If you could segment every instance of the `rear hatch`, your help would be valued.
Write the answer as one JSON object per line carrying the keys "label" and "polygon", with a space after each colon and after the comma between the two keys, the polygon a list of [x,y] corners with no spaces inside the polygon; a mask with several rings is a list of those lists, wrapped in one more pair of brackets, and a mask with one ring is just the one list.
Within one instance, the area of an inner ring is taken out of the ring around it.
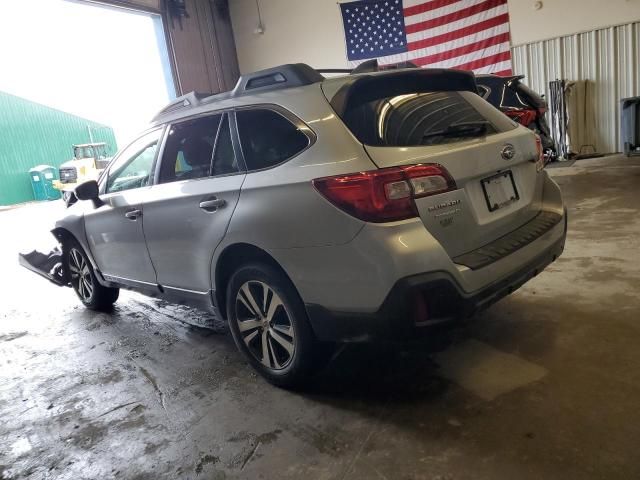
{"label": "rear hatch", "polygon": [[448,70],[407,70],[385,74],[362,75],[350,80],[336,91],[326,87],[325,93],[337,113],[358,140],[362,143],[373,162],[380,168],[427,163],[441,164],[455,180],[456,188],[452,191],[415,199],[418,212],[426,228],[436,238],[451,257],[456,257],[486,245],[523,225],[535,217],[541,208],[543,178],[538,173],[538,151],[534,135],[508,118],[476,94],[473,74]]}

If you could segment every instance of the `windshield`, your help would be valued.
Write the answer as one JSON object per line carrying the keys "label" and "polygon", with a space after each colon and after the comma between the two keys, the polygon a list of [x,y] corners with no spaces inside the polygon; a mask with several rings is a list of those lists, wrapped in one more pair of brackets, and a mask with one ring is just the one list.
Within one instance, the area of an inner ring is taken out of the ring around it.
{"label": "windshield", "polygon": [[107,157],[106,149],[106,145],[86,145],[84,146],[78,146],[74,147],[74,157],[77,159],[92,158],[99,159],[103,159]]}
{"label": "windshield", "polygon": [[345,111],[343,119],[345,123],[355,136],[364,144],[374,146],[396,146],[400,147],[443,144],[496,133],[496,126],[470,103],[461,92],[451,91],[438,91],[425,93],[414,93],[389,97],[380,97]]}

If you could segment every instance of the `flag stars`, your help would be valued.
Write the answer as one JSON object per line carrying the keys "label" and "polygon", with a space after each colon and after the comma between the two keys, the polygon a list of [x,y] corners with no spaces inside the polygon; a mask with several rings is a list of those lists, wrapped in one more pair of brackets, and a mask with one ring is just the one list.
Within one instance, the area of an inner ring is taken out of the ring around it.
{"label": "flag stars", "polygon": [[357,7],[351,6],[342,10],[345,29],[347,52],[350,60],[359,60],[395,54],[406,50],[403,10],[403,6],[401,0],[370,0],[369,2],[356,2]]}

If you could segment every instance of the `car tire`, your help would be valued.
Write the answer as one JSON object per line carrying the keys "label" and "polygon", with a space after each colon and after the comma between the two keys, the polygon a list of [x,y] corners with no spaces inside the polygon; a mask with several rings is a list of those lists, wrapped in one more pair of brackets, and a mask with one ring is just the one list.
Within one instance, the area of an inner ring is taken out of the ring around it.
{"label": "car tire", "polygon": [[66,244],[64,250],[64,265],[69,275],[69,279],[72,287],[83,304],[89,309],[101,311],[109,310],[119,297],[119,288],[114,288],[106,287],[100,284],[97,279],[93,267],[86,254],[77,241],[71,241]]}
{"label": "car tire", "polygon": [[267,264],[257,263],[241,267],[230,278],[227,288],[227,316],[232,334],[237,347],[247,358],[250,364],[267,380],[274,385],[285,388],[301,387],[317,369],[323,355],[321,345],[316,341],[309,323],[304,305],[293,284],[281,271]]}

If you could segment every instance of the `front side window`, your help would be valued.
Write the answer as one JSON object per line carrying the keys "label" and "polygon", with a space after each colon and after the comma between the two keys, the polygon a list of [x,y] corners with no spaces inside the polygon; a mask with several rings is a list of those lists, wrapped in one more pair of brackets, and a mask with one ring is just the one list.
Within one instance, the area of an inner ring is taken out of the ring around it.
{"label": "front side window", "polygon": [[152,174],[153,164],[162,132],[162,128],[148,133],[131,144],[119,155],[110,168],[107,178],[105,193],[118,192],[149,185]]}
{"label": "front side window", "polygon": [[250,110],[241,110],[236,113],[238,127],[241,145],[248,171],[259,170],[275,166],[294,156],[309,146],[309,138],[295,125],[283,116],[272,110],[255,108]]}
{"label": "front side window", "polygon": [[212,176],[225,175],[235,173],[240,170],[233,148],[228,115],[225,115],[225,117],[220,128],[213,158]]}
{"label": "front side window", "polygon": [[163,155],[163,159],[160,174],[160,183],[197,179],[239,172],[238,164],[232,148],[228,117],[227,115],[218,114],[174,124],[169,132]]}

